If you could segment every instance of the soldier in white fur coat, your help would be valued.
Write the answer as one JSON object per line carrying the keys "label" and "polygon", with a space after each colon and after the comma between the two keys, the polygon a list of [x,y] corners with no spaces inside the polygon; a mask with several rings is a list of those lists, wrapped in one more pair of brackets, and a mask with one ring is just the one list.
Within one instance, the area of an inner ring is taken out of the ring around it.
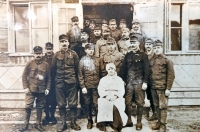
{"label": "soldier in white fur coat", "polygon": [[[98,100],[98,109],[97,122],[101,122],[101,125],[103,124],[102,122],[112,122],[112,126],[115,131],[116,132],[120,132],[123,126],[125,126],[128,118],[125,112],[125,100],[123,97],[125,92],[124,83],[122,79],[116,74],[116,68],[114,64],[112,63],[110,63],[106,65],[106,69],[108,73],[107,76],[104,77],[100,80],[98,88],[98,92],[100,97]],[[105,123],[104,124],[104,125],[99,128],[100,130],[105,131]]]}

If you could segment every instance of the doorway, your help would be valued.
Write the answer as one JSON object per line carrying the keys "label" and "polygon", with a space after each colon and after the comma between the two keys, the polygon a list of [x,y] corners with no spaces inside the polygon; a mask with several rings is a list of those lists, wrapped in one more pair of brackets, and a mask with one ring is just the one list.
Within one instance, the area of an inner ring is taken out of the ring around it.
{"label": "doorway", "polygon": [[127,26],[130,30],[131,28],[131,23],[133,19],[133,6],[130,4],[105,4],[103,5],[83,5],[83,14],[84,18],[86,16],[90,18],[91,20],[95,20],[96,22],[96,24],[100,25],[103,19],[107,20],[109,22],[110,19],[116,19],[118,27],[119,29],[119,23],[121,19],[125,19],[127,23]]}

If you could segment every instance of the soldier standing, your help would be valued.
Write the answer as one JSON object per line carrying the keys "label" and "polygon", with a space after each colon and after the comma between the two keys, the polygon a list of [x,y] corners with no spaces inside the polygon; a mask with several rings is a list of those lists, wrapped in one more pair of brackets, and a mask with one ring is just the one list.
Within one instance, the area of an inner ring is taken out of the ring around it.
{"label": "soldier standing", "polygon": [[109,27],[111,31],[111,37],[113,37],[114,38],[116,42],[120,40],[121,36],[120,32],[117,28],[116,30],[117,26],[117,24],[115,19],[111,19],[109,22]]}
{"label": "soldier standing", "polygon": [[[52,80],[51,83],[51,89],[49,93],[46,97],[46,103],[44,109],[44,111],[46,115],[44,119],[43,120],[43,125],[48,125],[50,121],[52,124],[56,124],[57,122],[57,121],[54,115],[55,115],[56,105],[57,105],[56,102],[55,89],[54,80]],[[46,52],[44,57],[45,61],[49,64],[50,68],[51,68],[52,59],[54,54],[53,49],[53,44],[49,42],[47,42],[45,46]]]}
{"label": "soldier standing", "polygon": [[128,28],[124,28],[120,31],[122,31],[122,39],[118,41],[119,52],[120,51],[123,55],[127,55],[126,54],[128,51],[128,46],[130,42],[129,31],[129,29]]}
{"label": "soldier standing", "polygon": [[126,112],[128,116],[127,127],[132,127],[133,125],[131,118],[131,106],[132,100],[134,101],[137,106],[137,119],[136,130],[141,130],[142,128],[142,123],[141,123],[143,111],[143,105],[146,103],[144,102],[145,96],[145,90],[147,89],[147,85],[149,77],[149,63],[147,55],[143,52],[140,52],[139,47],[139,42],[137,37],[135,36],[131,36],[130,39],[130,43],[129,50],[131,50],[130,52],[125,55],[121,69],[120,74],[122,78],[126,83],[125,101],[126,103]]}
{"label": "soldier standing", "polygon": [[171,61],[163,55],[163,44],[160,40],[156,40],[154,43],[154,49],[155,55],[152,60],[151,71],[150,75],[151,87],[151,92],[153,100],[154,106],[155,106],[158,119],[158,121],[156,125],[151,128],[154,130],[158,130],[161,132],[166,132],[166,122],[167,114],[168,100],[174,79],[175,78],[173,65],[172,61]]}
{"label": "soldier standing", "polygon": [[76,123],[76,112],[78,97],[78,90],[77,86],[78,82],[78,69],[79,59],[77,53],[72,50],[68,48],[69,44],[68,37],[64,34],[59,36],[60,46],[61,44],[61,50],[55,53],[53,57],[52,64],[52,74],[54,81],[55,79],[56,97],[57,103],[62,123],[61,127],[60,128],[59,126],[57,131],[63,131],[67,128],[66,121],[66,104],[67,106],[66,98],[68,98],[68,104],[70,111],[71,124],[71,128],[75,130],[80,130],[81,128]]}
{"label": "soldier standing", "polygon": [[98,94],[97,87],[99,82],[100,74],[99,75],[100,71],[99,65],[100,67],[99,58],[94,56],[94,44],[90,43],[89,43],[85,45],[85,49],[86,55],[81,58],[79,65],[79,83],[82,90],[84,102],[88,120],[87,129],[91,129],[92,127],[93,122],[92,117],[92,105],[93,103],[95,107],[95,111],[97,111],[97,104]]}
{"label": "soldier standing", "polygon": [[132,22],[132,28],[130,34],[136,36],[137,36],[138,40],[140,43],[139,48],[140,46],[140,51],[144,52],[145,51],[144,44],[147,37],[146,37],[145,33],[141,30],[140,25],[140,23],[138,19],[134,19]]}
{"label": "soldier standing", "polygon": [[24,70],[22,77],[23,86],[25,90],[25,104],[26,102],[25,111],[25,123],[24,121],[25,126],[19,131],[23,131],[21,132],[28,130],[28,128],[31,112],[35,100],[36,98],[36,104],[37,112],[36,123],[35,128],[39,131],[44,131],[44,130],[41,125],[42,110],[43,110],[45,104],[46,98],[45,94],[46,95],[48,95],[51,85],[51,79],[49,67],[48,63],[45,62],[42,58],[43,55],[42,48],[43,47],[37,46],[33,48],[34,54],[34,59],[27,63]]}

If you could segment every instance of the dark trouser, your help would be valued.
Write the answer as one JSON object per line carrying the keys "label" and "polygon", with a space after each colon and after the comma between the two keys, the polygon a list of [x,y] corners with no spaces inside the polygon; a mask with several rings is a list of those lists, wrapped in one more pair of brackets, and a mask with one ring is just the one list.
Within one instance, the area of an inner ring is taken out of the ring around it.
{"label": "dark trouser", "polygon": [[121,130],[123,126],[123,123],[119,112],[116,106],[113,106],[113,121],[112,125],[113,127],[119,129],[117,130]]}
{"label": "dark trouser", "polygon": [[153,113],[155,113],[155,107],[153,103],[153,100],[151,92],[151,85],[148,84],[148,86],[146,90],[147,98],[150,102],[150,106],[152,110]]}
{"label": "dark trouser", "polygon": [[46,103],[44,109],[45,114],[46,112],[46,116],[49,116],[49,113],[53,118],[54,116],[57,104],[56,101],[56,96],[55,89],[52,88],[50,91],[50,92],[46,97]]}
{"label": "dark trouser", "polygon": [[158,121],[162,124],[165,125],[166,123],[167,113],[168,97],[165,96],[165,90],[151,89],[152,99],[153,97],[153,102],[157,112]]}

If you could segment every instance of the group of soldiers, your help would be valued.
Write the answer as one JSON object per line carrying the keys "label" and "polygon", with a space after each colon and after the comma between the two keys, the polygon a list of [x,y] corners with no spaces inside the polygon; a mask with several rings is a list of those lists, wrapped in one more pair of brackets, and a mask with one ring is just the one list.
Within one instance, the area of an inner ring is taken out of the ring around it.
{"label": "group of soldiers", "polygon": [[76,123],[77,115],[78,92],[80,89],[82,106],[85,110],[88,120],[87,129],[92,129],[93,123],[92,112],[96,113],[95,120],[97,128],[101,131],[106,131],[106,125],[110,125],[116,132],[120,132],[123,127],[133,127],[133,123],[131,119],[132,109],[132,103],[135,103],[137,107],[137,119],[136,130],[142,130],[142,121],[143,108],[145,101],[145,91],[150,102],[153,114],[148,120],[158,120],[157,124],[151,129],[166,132],[167,103],[171,88],[175,77],[174,74],[173,63],[163,55],[163,43],[159,40],[154,41],[150,38],[147,38],[140,28],[140,23],[136,18],[132,22],[132,29],[128,30],[125,18],[120,20],[119,31],[117,27],[116,19],[111,19],[109,23],[105,20],[102,21],[101,26],[97,25],[94,20],[91,20],[87,17],[83,18],[85,27],[82,31],[79,27],[79,20],[77,16],[71,17],[72,23],[72,29],[66,33],[59,36],[59,42],[61,49],[54,54],[53,49],[53,44],[49,42],[45,45],[46,52],[43,56],[43,49],[39,45],[33,48],[35,58],[26,64],[22,77],[23,86],[25,90],[25,120],[24,125],[21,131],[28,131],[29,121],[35,98],[37,113],[35,128],[40,131],[44,131],[41,124],[41,120],[43,109],[46,115],[42,122],[43,126],[49,123],[56,124],[57,120],[54,116],[57,105],[62,124],[58,124],[57,131],[61,132],[67,129],[66,118],[66,105],[68,105],[70,118],[71,122],[70,127],[78,132],[82,128]]}

